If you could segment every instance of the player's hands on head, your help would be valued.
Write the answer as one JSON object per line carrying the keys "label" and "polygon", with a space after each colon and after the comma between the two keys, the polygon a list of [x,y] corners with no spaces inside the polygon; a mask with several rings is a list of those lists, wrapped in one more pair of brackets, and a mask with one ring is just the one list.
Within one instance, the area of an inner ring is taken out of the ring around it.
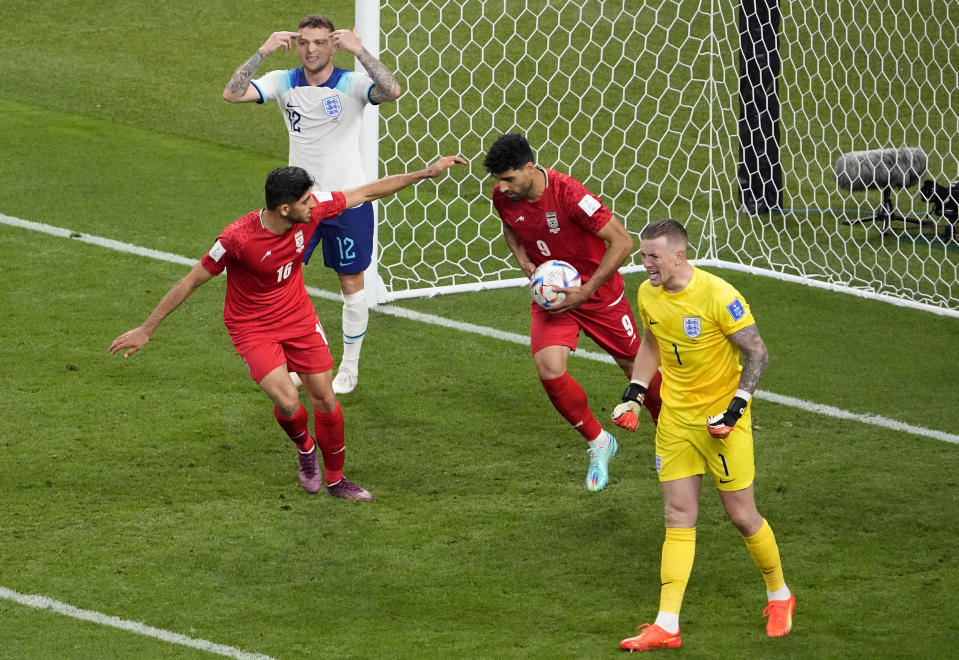
{"label": "player's hands on head", "polygon": [[468,161],[458,156],[446,156],[440,158],[428,167],[426,171],[427,178],[434,178],[447,169],[456,164],[468,165]]}
{"label": "player's hands on head", "polygon": [[336,47],[341,48],[354,55],[360,54],[363,48],[362,40],[355,28],[351,30],[343,29],[335,30],[332,34],[332,42]]}
{"label": "player's hands on head", "polygon": [[708,417],[707,420],[707,429],[711,436],[718,439],[726,439],[731,433],[736,423],[744,413],[748,404],[748,400],[739,396],[735,396],[732,400],[727,410],[722,413]]}
{"label": "player's hands on head", "polygon": [[279,31],[273,33],[259,49],[264,55],[268,55],[280,49],[284,52],[288,51],[293,46],[293,40],[300,36],[300,32],[283,31]]}
{"label": "player's hands on head", "polygon": [[622,395],[622,403],[615,407],[611,416],[613,423],[620,427],[630,431],[635,431],[638,424],[638,416],[642,408],[644,402],[647,389],[646,385],[636,381],[632,381]]}
{"label": "player's hands on head", "polygon": [[122,334],[114,339],[110,347],[109,352],[113,354],[128,348],[122,357],[126,358],[138,351],[146,344],[150,337],[149,333],[139,327],[137,327]]}

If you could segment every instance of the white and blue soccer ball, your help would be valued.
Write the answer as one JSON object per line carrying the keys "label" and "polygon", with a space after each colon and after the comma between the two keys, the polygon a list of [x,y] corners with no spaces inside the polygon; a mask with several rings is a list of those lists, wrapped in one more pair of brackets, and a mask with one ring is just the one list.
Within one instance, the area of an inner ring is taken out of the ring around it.
{"label": "white and blue soccer ball", "polygon": [[565,298],[565,293],[557,292],[553,287],[572,287],[581,285],[581,278],[576,268],[567,262],[559,260],[548,260],[537,267],[532,276],[529,286],[533,300],[542,307],[547,308],[560,304]]}

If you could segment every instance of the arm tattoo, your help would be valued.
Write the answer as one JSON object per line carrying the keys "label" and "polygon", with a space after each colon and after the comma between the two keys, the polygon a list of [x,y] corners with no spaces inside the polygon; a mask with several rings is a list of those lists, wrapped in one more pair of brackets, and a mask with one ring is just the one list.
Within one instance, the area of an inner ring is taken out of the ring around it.
{"label": "arm tattoo", "polygon": [[366,48],[363,48],[356,57],[366,70],[374,82],[374,86],[370,93],[370,99],[377,103],[395,100],[393,93],[394,89],[398,84],[393,74],[383,65],[381,61],[373,57]]}
{"label": "arm tattoo", "polygon": [[230,92],[239,95],[244,94],[248,88],[253,75],[265,59],[265,56],[258,50],[242,65],[235,72],[229,82],[227,87]]}
{"label": "arm tattoo", "polygon": [[743,366],[740,379],[739,388],[753,394],[768,363],[768,352],[755,324],[753,324],[728,336],[729,340],[739,348],[743,356]]}

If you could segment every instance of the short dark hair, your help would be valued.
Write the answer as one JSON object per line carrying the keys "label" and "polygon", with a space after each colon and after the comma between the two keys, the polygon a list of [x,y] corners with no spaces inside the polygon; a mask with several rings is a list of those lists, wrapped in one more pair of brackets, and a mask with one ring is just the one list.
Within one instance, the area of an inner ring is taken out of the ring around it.
{"label": "short dark hair", "polygon": [[314,181],[307,171],[302,168],[294,166],[276,168],[268,174],[265,184],[265,201],[267,210],[273,210],[283,204],[291,204],[302,198],[306,192],[312,188]]}
{"label": "short dark hair", "polygon": [[681,239],[684,243],[688,243],[688,236],[686,231],[682,224],[675,220],[670,218],[659,220],[647,224],[640,233],[640,238],[648,240],[666,236],[669,239]]}
{"label": "short dark hair", "polygon": [[335,30],[333,23],[329,18],[324,15],[314,15],[305,16],[300,22],[297,29],[310,28],[325,28],[332,32]]}
{"label": "short dark hair", "polygon": [[523,168],[526,164],[535,162],[534,154],[526,138],[518,134],[506,134],[499,137],[490,148],[484,161],[484,165],[490,174],[498,174],[510,170]]}

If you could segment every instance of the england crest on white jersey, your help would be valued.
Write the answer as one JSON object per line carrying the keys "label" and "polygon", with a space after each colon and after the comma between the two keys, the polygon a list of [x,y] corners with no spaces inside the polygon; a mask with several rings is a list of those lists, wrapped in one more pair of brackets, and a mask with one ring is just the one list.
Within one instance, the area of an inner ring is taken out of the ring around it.
{"label": "england crest on white jersey", "polygon": [[342,105],[338,95],[335,95],[324,98],[322,103],[325,113],[331,118],[338,118],[342,112]]}
{"label": "england crest on white jersey", "polygon": [[251,82],[260,93],[262,101],[276,100],[282,111],[289,133],[289,164],[305,168],[314,179],[314,190],[345,190],[358,187],[368,182],[360,152],[360,133],[365,107],[370,103],[369,94],[373,86],[372,79],[365,73],[349,71],[335,67],[328,80],[319,85],[312,85],[306,79],[304,69],[300,67],[296,69],[271,71]]}

